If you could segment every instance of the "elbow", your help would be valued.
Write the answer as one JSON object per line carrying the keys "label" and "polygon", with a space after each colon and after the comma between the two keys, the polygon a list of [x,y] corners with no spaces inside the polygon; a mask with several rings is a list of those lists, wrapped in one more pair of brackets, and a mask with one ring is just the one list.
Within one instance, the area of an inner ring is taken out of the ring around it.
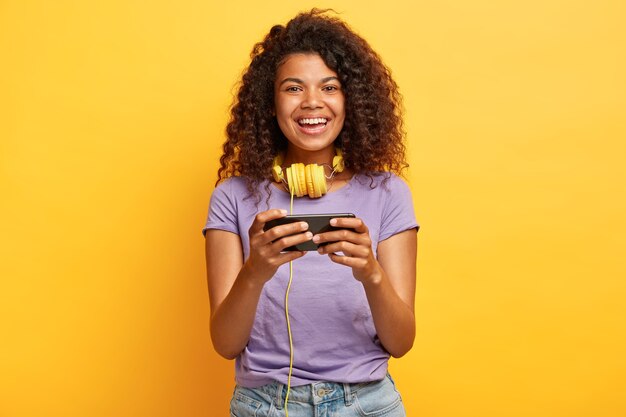
{"label": "elbow", "polygon": [[210,335],[214,351],[225,359],[230,360],[237,358],[243,349],[238,349],[222,337],[221,337],[212,330]]}
{"label": "elbow", "polygon": [[394,358],[400,358],[407,354],[412,348],[414,344],[415,336],[415,330],[413,327],[413,331],[409,332],[408,336],[402,340],[396,340],[396,343],[393,343],[387,350],[390,355]]}
{"label": "elbow", "polygon": [[216,351],[219,355],[228,360],[235,360],[238,355],[239,354],[234,354],[230,352],[218,351],[216,348]]}
{"label": "elbow", "polygon": [[228,360],[232,360],[236,358],[240,355],[240,351],[236,351],[225,346],[223,346],[218,343],[217,344],[214,340],[213,345],[213,347],[216,353],[217,353],[222,357]]}
{"label": "elbow", "polygon": [[413,341],[410,342],[410,343],[404,346],[398,346],[394,349],[392,350],[388,350],[389,353],[392,357],[397,359],[402,357],[410,351],[413,346]]}

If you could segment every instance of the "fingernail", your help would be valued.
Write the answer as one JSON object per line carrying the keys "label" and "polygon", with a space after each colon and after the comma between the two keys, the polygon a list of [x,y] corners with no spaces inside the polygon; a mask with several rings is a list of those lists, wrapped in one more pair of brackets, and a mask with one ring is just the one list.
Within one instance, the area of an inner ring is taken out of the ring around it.
{"label": "fingernail", "polygon": [[320,239],[319,235],[315,235],[312,240],[316,243],[320,241]]}
{"label": "fingernail", "polygon": [[335,226],[337,223],[337,219],[331,219],[330,221],[330,225]]}
{"label": "fingernail", "polygon": [[301,229],[304,230],[308,229],[308,223],[304,222],[301,222],[300,225]]}
{"label": "fingernail", "polygon": [[281,209],[279,210],[281,214],[287,214],[287,210],[283,209]]}
{"label": "fingernail", "polygon": [[310,232],[306,232],[305,235],[308,239],[311,239],[313,236],[314,235]]}

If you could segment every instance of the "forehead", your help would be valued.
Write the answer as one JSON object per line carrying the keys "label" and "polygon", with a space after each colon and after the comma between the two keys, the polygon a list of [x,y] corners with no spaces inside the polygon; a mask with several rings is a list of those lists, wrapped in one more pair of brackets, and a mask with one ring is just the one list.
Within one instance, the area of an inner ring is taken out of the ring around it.
{"label": "forehead", "polygon": [[302,79],[314,79],[323,78],[331,76],[337,76],[336,72],[329,68],[318,54],[312,53],[295,53],[287,56],[278,67],[276,75],[276,80],[279,81],[286,77],[296,77]]}

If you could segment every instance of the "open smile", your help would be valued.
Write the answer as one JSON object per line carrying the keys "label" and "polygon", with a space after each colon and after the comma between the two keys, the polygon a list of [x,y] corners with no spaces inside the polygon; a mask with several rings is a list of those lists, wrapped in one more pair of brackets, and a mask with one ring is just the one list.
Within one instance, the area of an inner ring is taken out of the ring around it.
{"label": "open smile", "polygon": [[297,119],[297,124],[300,131],[306,134],[313,135],[321,133],[325,131],[331,119],[324,117],[313,117],[311,118],[303,118]]}

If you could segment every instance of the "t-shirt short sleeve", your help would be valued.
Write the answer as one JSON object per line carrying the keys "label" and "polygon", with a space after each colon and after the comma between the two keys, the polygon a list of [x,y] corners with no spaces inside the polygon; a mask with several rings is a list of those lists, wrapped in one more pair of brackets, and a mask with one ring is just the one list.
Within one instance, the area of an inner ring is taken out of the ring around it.
{"label": "t-shirt short sleeve", "polygon": [[419,225],[416,220],[414,210],[411,192],[407,184],[401,178],[393,176],[386,184],[380,185],[383,187],[388,187],[389,191],[383,208],[381,226],[379,237],[380,242],[394,235],[410,229],[414,229],[419,230]]}
{"label": "t-shirt short sleeve", "polygon": [[237,218],[237,205],[236,200],[233,196],[233,180],[231,179],[218,185],[211,196],[206,224],[202,231],[204,235],[208,229],[217,229],[239,234],[239,228]]}

